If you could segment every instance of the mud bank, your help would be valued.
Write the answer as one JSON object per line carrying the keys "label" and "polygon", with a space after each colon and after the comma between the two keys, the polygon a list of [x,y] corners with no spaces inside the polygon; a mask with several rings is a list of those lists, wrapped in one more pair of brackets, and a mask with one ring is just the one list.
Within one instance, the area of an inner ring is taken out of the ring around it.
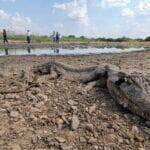
{"label": "mud bank", "polygon": [[111,47],[122,48],[122,49],[124,48],[128,48],[132,47],[137,48],[139,47],[150,48],[150,42],[63,42],[58,45],[60,46],[58,46],[55,44],[46,42],[44,43],[33,43],[29,44],[21,42],[10,42],[9,44],[3,45],[5,44],[0,44],[0,49],[6,48],[6,47],[10,49],[15,49],[31,47],[32,48],[55,48],[56,46],[59,47],[67,49],[78,47],[81,48],[86,48],[90,46],[91,47],[102,48],[106,47],[111,48]]}

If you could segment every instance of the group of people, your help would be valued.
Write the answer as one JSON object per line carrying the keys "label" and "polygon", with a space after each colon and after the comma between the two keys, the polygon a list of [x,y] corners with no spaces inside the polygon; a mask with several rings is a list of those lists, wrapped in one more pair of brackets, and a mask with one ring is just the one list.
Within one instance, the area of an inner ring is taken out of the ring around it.
{"label": "group of people", "polygon": [[53,39],[53,42],[59,44],[60,40],[60,33],[55,31],[54,30],[52,35]]}
{"label": "group of people", "polygon": [[[3,30],[3,41],[4,45],[6,43],[8,43],[8,39],[6,30],[4,28]],[[26,40],[28,44],[31,42],[30,37],[30,30],[27,30],[26,36]]]}
{"label": "group of people", "polygon": [[[55,31],[53,31],[52,38],[53,38],[53,42],[59,44],[60,40],[60,33]],[[5,29],[3,29],[3,40],[4,44],[7,43],[8,43],[7,33]],[[26,40],[29,45],[31,42],[31,37],[30,39],[31,34],[30,36],[30,30],[27,30],[26,33]]]}

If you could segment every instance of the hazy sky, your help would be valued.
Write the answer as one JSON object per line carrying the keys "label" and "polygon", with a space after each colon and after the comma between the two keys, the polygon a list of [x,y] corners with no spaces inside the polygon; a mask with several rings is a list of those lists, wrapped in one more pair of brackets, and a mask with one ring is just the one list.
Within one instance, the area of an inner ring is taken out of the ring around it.
{"label": "hazy sky", "polygon": [[31,29],[32,33],[45,34],[50,34],[54,30],[58,30],[62,34],[70,34],[91,36],[110,37],[119,37],[123,36],[138,37],[143,37],[150,36],[150,0],[0,0],[0,29],[6,28],[8,30],[18,33],[25,33],[26,29]]}

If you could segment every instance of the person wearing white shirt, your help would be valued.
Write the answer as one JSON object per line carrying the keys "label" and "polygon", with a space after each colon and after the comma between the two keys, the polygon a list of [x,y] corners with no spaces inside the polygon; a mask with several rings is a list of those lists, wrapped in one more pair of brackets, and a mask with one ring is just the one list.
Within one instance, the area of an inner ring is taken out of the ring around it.
{"label": "person wearing white shirt", "polygon": [[52,34],[53,41],[55,44],[56,40],[56,32],[54,30]]}

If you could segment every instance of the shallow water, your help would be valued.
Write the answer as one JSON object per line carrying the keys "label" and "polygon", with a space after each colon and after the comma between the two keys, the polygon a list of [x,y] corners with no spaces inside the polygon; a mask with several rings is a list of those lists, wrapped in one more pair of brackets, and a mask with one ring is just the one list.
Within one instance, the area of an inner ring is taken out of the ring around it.
{"label": "shallow water", "polygon": [[29,47],[26,49],[9,49],[7,48],[0,50],[0,56],[13,55],[20,55],[18,56],[23,55],[84,55],[93,54],[110,53],[118,53],[129,52],[138,51],[147,50],[143,48],[144,47],[138,48],[127,48],[123,49],[119,48],[95,48],[91,47],[83,49],[83,48],[66,49],[58,48],[60,49],[44,48],[36,49],[32,49]]}

